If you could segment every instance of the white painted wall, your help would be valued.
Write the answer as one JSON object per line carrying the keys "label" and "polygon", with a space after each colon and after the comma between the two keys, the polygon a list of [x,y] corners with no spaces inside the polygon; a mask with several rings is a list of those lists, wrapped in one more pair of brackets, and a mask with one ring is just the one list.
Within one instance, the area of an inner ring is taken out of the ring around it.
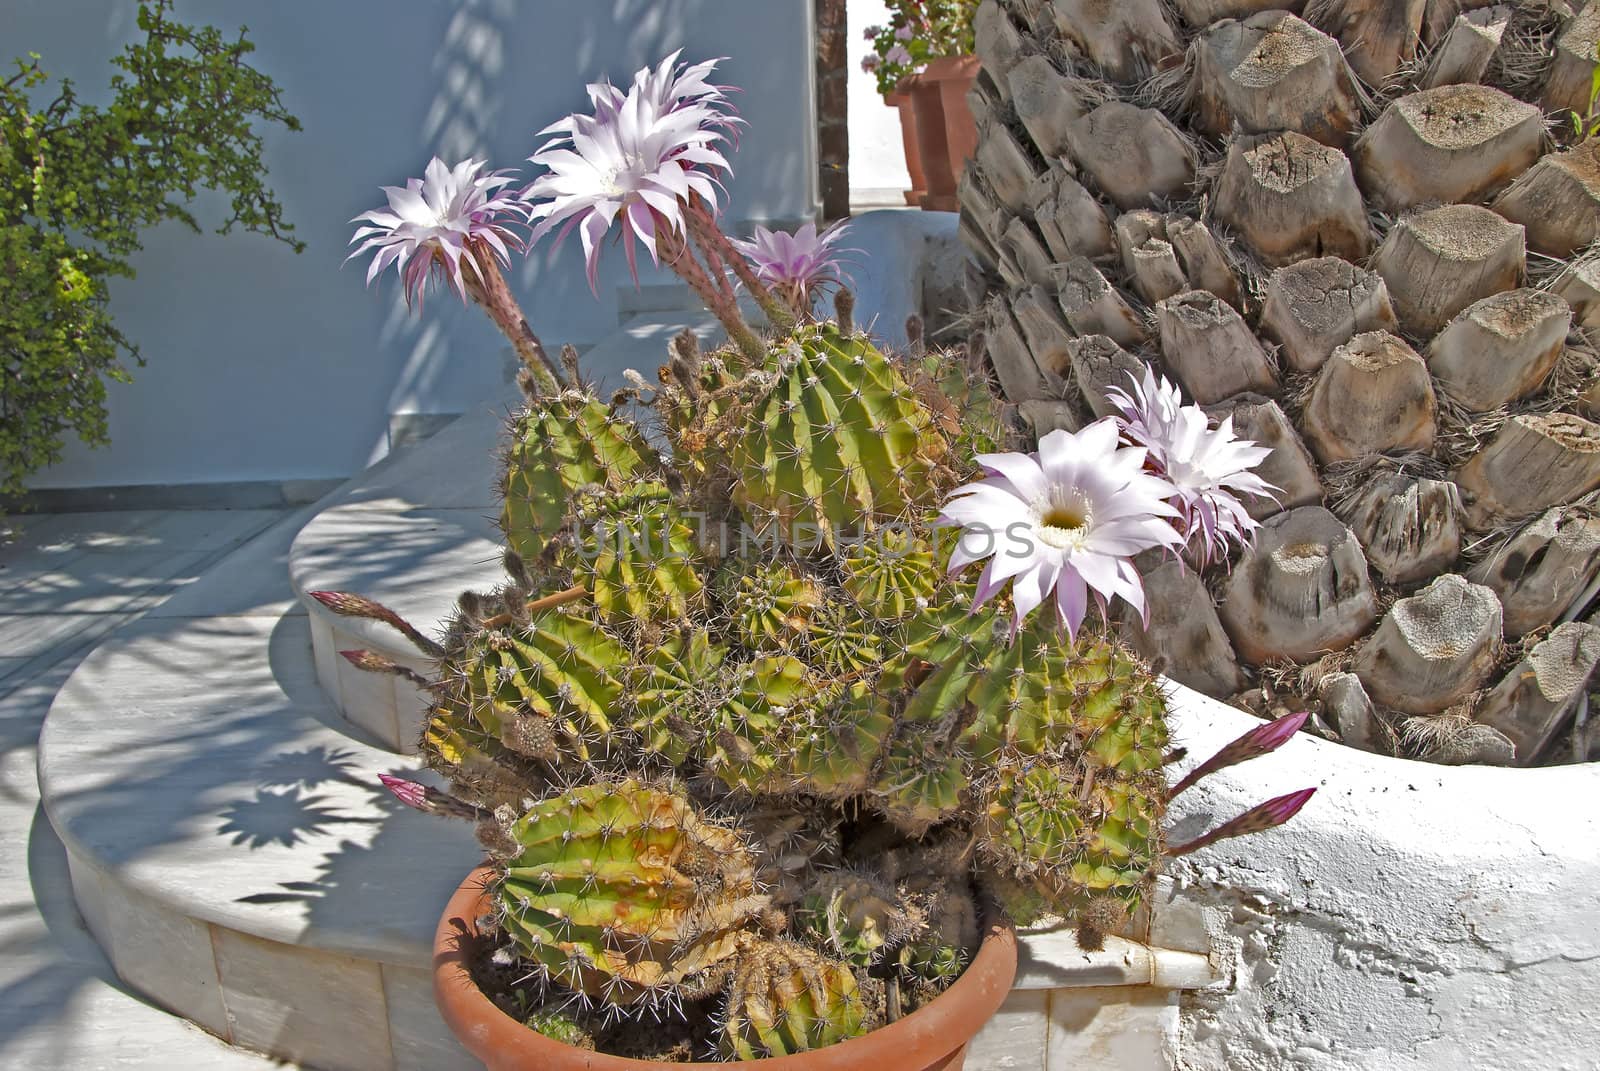
{"label": "white painted wall", "polygon": [[897,110],[887,107],[878,91],[876,77],[861,70],[861,60],[873,49],[863,36],[866,27],[886,24],[890,18],[885,0],[848,0],[847,9],[850,72],[848,86],[851,200],[854,205],[904,205],[902,193],[910,187]]}
{"label": "white painted wall", "polygon": [[[253,3],[183,0],[179,16],[232,29],[246,22],[258,47],[253,62],[276,80],[304,132],[269,134],[266,155],[272,185],[309,248],[299,257],[259,236],[198,236],[173,226],[148,233],[136,280],[113,286],[118,325],[142,345],[149,363],[130,386],[111,386],[111,449],[90,452],[73,442],[63,462],[35,478],[40,488],[336,477],[351,474],[382,454],[391,412],[459,412],[491,395],[505,373],[502,340],[480,313],[436,296],[421,319],[407,316],[392,277],[377,294],[364,292],[362,267],[341,268],[353,216],[380,203],[379,187],[419,174],[429,156],[487,155],[500,168],[518,165],[538,146],[532,132],[585,103],[583,84],[605,75],[618,82],[679,46],[694,60],[725,55],[724,80],[743,89],[736,102],[748,122],[734,158],[732,219],[797,219],[816,212],[812,18],[809,0],[322,0]],[[33,49],[50,72],[72,76],[90,100],[106,84],[109,57],[135,36],[133,0],[8,0],[0,6],[0,61]],[[547,345],[594,342],[616,327],[616,288],[629,285],[621,250],[605,258],[599,301],[588,292],[575,239],[551,264],[545,248],[515,267],[514,287]]]}
{"label": "white painted wall", "polygon": [[[1172,865],[1173,899],[1156,906],[1154,944],[1180,947],[1204,932],[1226,985],[1185,994],[1177,1071],[1590,1071],[1600,1062],[1600,806],[1600,765],[1543,768],[1448,767],[1374,755],[1301,734],[1272,756],[1213,775],[1178,799],[1168,821],[1169,837],[1179,843],[1267,798],[1309,786],[1320,789],[1303,811],[1282,829],[1218,843]],[[1175,742],[1200,761],[1260,721],[1191,690],[1171,685]]]}

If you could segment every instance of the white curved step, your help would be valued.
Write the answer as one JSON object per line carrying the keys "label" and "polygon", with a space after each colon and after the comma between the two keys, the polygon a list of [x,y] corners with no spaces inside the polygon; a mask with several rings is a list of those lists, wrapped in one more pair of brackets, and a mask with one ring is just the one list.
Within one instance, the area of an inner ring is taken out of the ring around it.
{"label": "white curved step", "polygon": [[409,754],[416,751],[427,700],[415,686],[399,677],[358,671],[337,652],[365,648],[428,675],[433,669],[413,645],[387,626],[335,614],[306,594],[316,590],[350,591],[383,601],[426,634],[434,634],[462,589],[491,587],[501,581],[500,540],[493,518],[498,514],[496,472],[505,426],[521,397],[509,386],[501,396],[472,409],[428,439],[363,472],[318,505],[318,511],[300,531],[288,553],[288,575],[294,594],[310,618],[318,679],[335,710],[391,751]]}
{"label": "white curved step", "polygon": [[290,580],[308,614],[319,682],[339,713],[394,752],[415,753],[429,699],[420,688],[402,677],[360,670],[338,653],[349,649],[368,649],[430,677],[437,669],[417,648],[391,627],[371,620],[338,615],[307,594],[315,590],[339,590],[363,595],[387,605],[427,635],[436,635],[463,589],[487,590],[504,581],[501,538],[495,524],[482,510],[411,508],[395,499],[393,509],[379,508],[376,503],[336,506],[317,515],[297,536],[290,557]]}
{"label": "white curved step", "polygon": [[433,1011],[429,979],[431,931],[454,884],[482,857],[466,824],[435,820],[400,807],[376,781],[378,772],[402,772],[415,765],[348,735],[317,684],[304,616],[147,619],[127,627],[89,657],[64,685],[49,713],[39,744],[39,780],[44,807],[66,848],[79,908],[124,982],[232,1043],[330,1071],[471,1067]]}

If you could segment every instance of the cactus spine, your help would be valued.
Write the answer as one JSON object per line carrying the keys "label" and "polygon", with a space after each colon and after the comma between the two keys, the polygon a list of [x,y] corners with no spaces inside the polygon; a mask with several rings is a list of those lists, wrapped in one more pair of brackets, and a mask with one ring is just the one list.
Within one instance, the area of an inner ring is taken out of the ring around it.
{"label": "cactus spine", "polygon": [[753,855],[738,832],[706,822],[683,795],[630,780],[616,783],[599,782],[563,792],[540,803],[518,819],[509,831],[522,850],[505,864],[505,878],[495,893],[503,928],[528,960],[564,987],[614,1006],[670,1000],[676,987],[725,963],[749,940],[744,927],[767,907],[768,899],[756,891]]}
{"label": "cactus spine", "polygon": [[831,1044],[860,1032],[867,1019],[854,974],[797,942],[776,941],[757,947],[742,958],[730,986],[720,1048],[726,1059],[749,1060],[788,1055]]}

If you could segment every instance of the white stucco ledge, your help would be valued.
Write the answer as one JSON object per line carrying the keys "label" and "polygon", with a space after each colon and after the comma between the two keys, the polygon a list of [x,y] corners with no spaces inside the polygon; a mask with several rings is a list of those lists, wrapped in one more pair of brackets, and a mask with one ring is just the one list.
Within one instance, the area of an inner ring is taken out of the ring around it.
{"label": "white stucco ledge", "polygon": [[[318,682],[338,713],[392,751],[411,754],[417,750],[429,701],[423,690],[401,676],[364,671],[339,654],[352,649],[370,650],[430,678],[438,667],[396,630],[380,622],[339,615],[309,595],[312,591],[333,590],[360,594],[388,606],[426,635],[438,636],[460,593],[468,589],[487,591],[506,581],[501,561],[503,542],[489,508],[421,508],[399,498],[338,505],[319,514],[300,531],[289,554],[290,583],[309,618]],[[479,470],[491,466],[485,457],[476,463]]]}
{"label": "white stucco ledge", "polygon": [[[1169,824],[1179,842],[1270,797],[1312,785],[1320,790],[1301,814],[1280,830],[1220,843],[1177,862],[1153,912],[1151,939],[1159,945],[1172,927],[1205,929],[1212,961],[1229,978],[1225,984],[1184,994],[1178,1066],[1189,1071],[1276,1071],[1280,1069],[1573,1069],[1593,1069],[1600,1048],[1600,853],[1600,765],[1523,769],[1438,766],[1368,754],[1302,734],[1273,755],[1217,774],[1176,800]],[[1199,762],[1258,721],[1182,686],[1171,685],[1174,737]]]}
{"label": "white stucco ledge", "polygon": [[1014,988],[1021,990],[1061,988],[1071,986],[1146,986],[1171,990],[1202,989],[1227,980],[1213,963],[1207,954],[1148,945],[1114,936],[1106,938],[1104,949],[1089,951],[1080,947],[1071,929],[1021,932],[1019,966]]}

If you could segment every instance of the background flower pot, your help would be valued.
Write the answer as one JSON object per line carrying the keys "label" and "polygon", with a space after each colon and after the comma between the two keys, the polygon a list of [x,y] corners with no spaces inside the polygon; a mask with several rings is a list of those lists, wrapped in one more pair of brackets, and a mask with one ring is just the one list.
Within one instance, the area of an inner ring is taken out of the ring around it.
{"label": "background flower pot", "polygon": [[[899,92],[885,97],[887,103],[899,107],[908,166],[914,186],[925,190],[918,202],[924,210],[957,211],[956,186],[968,158],[974,154],[977,141],[975,122],[965,99],[980,69],[979,61],[970,55],[932,60],[923,71],[902,81]],[[909,97],[909,108],[903,101]]]}
{"label": "background flower pot", "polygon": [[[998,925],[990,929],[971,965],[947,991],[919,1011],[871,1034],[811,1052],[759,1062],[760,1068],[782,1071],[961,1071],[967,1043],[1004,1002],[1017,972],[1016,934]],[[656,1071],[664,1065],[580,1050],[543,1037],[503,1013],[481,992],[470,976],[471,941],[478,936],[477,920],[490,910],[486,891],[494,873],[487,867],[478,867],[459,886],[442,915],[434,941],[434,995],[442,1015],[461,1043],[491,1071]],[[710,1068],[730,1065],[695,1063],[669,1066]]]}
{"label": "background flower pot", "polygon": [[883,98],[887,106],[897,109],[900,120],[905,161],[912,187],[904,193],[906,205],[914,207],[920,206],[927,191],[916,130],[915,116],[911,94],[907,91],[887,94]]}

